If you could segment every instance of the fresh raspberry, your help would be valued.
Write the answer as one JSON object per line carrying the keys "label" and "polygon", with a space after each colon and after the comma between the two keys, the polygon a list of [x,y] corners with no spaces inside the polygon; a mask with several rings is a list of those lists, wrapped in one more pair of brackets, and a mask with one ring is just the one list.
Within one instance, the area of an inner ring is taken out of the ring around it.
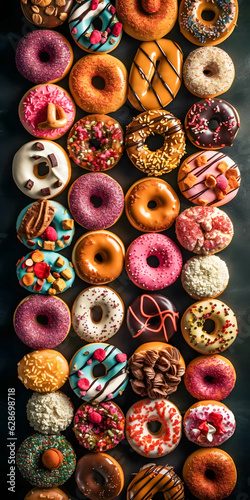
{"label": "fresh raspberry", "polygon": [[120,35],[122,28],[122,23],[118,22],[116,23],[115,24],[112,30],[112,32],[113,36],[118,37]]}
{"label": "fresh raspberry", "polygon": [[96,44],[100,42],[101,40],[101,32],[97,30],[93,30],[93,32],[91,34],[89,39],[91,44],[95,45]]}
{"label": "fresh raspberry", "polygon": [[116,355],[116,360],[120,363],[122,363],[126,361],[127,359],[127,355],[124,353],[120,353]]}
{"label": "fresh raspberry", "polygon": [[48,226],[45,231],[41,236],[44,239],[48,241],[52,241],[55,242],[58,238],[56,230],[51,226]]}
{"label": "fresh raspberry", "polygon": [[38,262],[34,264],[34,272],[37,277],[43,279],[47,279],[50,274],[50,272],[51,266],[44,262]]}
{"label": "fresh raspberry", "polygon": [[98,348],[100,349],[96,349],[93,355],[93,358],[98,361],[101,362],[105,359],[106,355],[106,353],[104,349]]}
{"label": "fresh raspberry", "polygon": [[80,379],[77,384],[79,388],[83,390],[84,391],[88,390],[90,385],[90,383],[88,379],[84,377]]}
{"label": "fresh raspberry", "polygon": [[94,423],[100,423],[102,420],[102,416],[98,413],[95,411],[93,411],[88,413],[88,421]]}

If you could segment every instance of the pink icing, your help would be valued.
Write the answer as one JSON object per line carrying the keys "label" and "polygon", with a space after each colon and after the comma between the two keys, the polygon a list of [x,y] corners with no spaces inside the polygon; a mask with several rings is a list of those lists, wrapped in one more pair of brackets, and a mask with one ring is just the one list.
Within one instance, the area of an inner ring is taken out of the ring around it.
{"label": "pink icing", "polygon": [[219,446],[229,438],[231,437],[234,432],[236,425],[233,413],[225,406],[219,406],[215,404],[206,404],[205,400],[203,405],[196,407],[191,407],[188,414],[184,419],[184,427],[185,433],[188,439],[196,444],[206,447],[210,447]]}
{"label": "pink icing", "polygon": [[[170,285],[175,282],[181,272],[182,264],[182,256],[180,251],[176,244],[168,237],[162,234],[154,233],[149,233],[140,236],[133,241],[127,251],[126,258],[126,268],[129,278],[138,286],[147,290],[160,290]],[[148,264],[147,259],[153,256],[158,259],[159,263],[158,267],[152,267]]]}
{"label": "pink icing", "polygon": [[220,401],[228,396],[235,384],[235,376],[233,368],[226,362],[216,356],[203,359],[198,363],[187,367],[184,380],[187,390],[195,397],[201,400],[203,399]]}

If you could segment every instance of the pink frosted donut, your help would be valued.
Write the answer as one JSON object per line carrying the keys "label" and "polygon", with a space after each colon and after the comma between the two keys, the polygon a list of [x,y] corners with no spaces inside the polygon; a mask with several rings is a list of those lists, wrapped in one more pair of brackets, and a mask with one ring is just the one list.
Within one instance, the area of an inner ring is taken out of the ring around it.
{"label": "pink frosted donut", "polygon": [[154,233],[148,233],[137,238],[131,243],[126,253],[126,270],[131,281],[139,287],[148,290],[160,290],[170,285],[175,282],[181,272],[182,264],[182,256],[180,251],[176,244],[168,237],[162,234]]}
{"label": "pink frosted donut", "polygon": [[55,347],[62,342],[67,335],[70,329],[71,323],[70,311],[66,303],[58,297],[35,295],[24,298],[17,307],[14,314],[14,326],[16,333],[22,342],[33,349],[43,349]]}
{"label": "pink frosted donut", "polygon": [[24,95],[19,104],[19,117],[22,124],[27,131],[32,135],[39,138],[49,139],[53,140],[58,138],[65,134],[72,125],[75,118],[75,106],[73,100],[67,92],[59,86],[50,84],[45,84],[33,87]]}
{"label": "pink frosted donut", "polygon": [[184,381],[186,388],[191,394],[194,397],[200,400],[206,400],[210,399],[220,401],[228,396],[234,387],[236,379],[236,375],[235,370],[231,362],[225,357],[218,355],[212,355],[210,356],[200,356],[191,361],[187,367],[184,377]]}
{"label": "pink frosted donut", "polygon": [[29,33],[19,41],[16,52],[16,62],[17,68],[23,77],[36,84],[49,82],[52,83],[61,80],[68,73],[73,61],[73,53],[70,44],[63,35],[51,30],[37,30]]}
{"label": "pink frosted donut", "polygon": [[218,252],[228,246],[232,239],[234,232],[233,225],[231,220],[226,213],[216,207],[202,207],[196,206],[185,210],[176,218],[176,235],[180,244],[188,250],[200,255],[209,255]]}
{"label": "pink frosted donut", "polygon": [[88,173],[78,178],[72,185],[69,191],[68,202],[71,213],[74,218],[80,225],[89,230],[96,230],[105,229],[113,225],[120,217],[124,207],[124,196],[122,188],[114,179],[107,175],[102,173]]}

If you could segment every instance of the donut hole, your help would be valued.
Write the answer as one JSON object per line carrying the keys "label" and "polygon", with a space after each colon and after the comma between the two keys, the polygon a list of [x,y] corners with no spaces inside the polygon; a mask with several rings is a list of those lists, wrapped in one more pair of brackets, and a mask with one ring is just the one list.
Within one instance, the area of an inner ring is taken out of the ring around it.
{"label": "donut hole", "polygon": [[91,307],[90,311],[91,319],[93,323],[100,323],[101,319],[102,321],[103,314],[103,310],[101,306],[97,305]]}
{"label": "donut hole", "polygon": [[95,261],[99,263],[103,263],[104,259],[102,255],[103,254],[97,253],[94,258]]}
{"label": "donut hole", "polygon": [[206,21],[213,21],[216,15],[216,14],[213,10],[208,8],[209,9],[204,9],[201,13],[201,18]]}
{"label": "donut hole", "polygon": [[50,170],[48,165],[45,161],[41,161],[40,163],[34,165],[33,169],[34,175],[38,178],[44,178],[48,175]]}
{"label": "donut hole", "polygon": [[91,81],[93,87],[99,90],[103,90],[105,87],[105,79],[102,77],[98,75],[97,75],[93,77]]}
{"label": "donut hole", "polygon": [[95,150],[101,150],[101,147],[100,140],[97,139],[93,137],[92,136],[89,140],[89,148],[95,148]]}
{"label": "donut hole", "polygon": [[157,256],[155,255],[151,255],[149,256],[148,256],[146,260],[149,267],[154,268],[155,268],[159,267],[160,263],[160,262]]}
{"label": "donut hole", "polygon": [[203,331],[204,331],[208,334],[212,334],[214,332],[215,328],[215,322],[211,319],[205,319],[204,323],[203,324],[203,329],[202,327]]}
{"label": "donut hole", "polygon": [[100,17],[97,17],[93,18],[92,23],[92,27],[93,25],[94,30],[102,31],[103,25],[103,23]]}
{"label": "donut hole", "polygon": [[102,201],[103,201],[101,197],[94,195],[90,197],[90,201],[94,207],[94,208],[98,208],[102,205]]}
{"label": "donut hole", "polygon": [[100,363],[96,365],[95,365],[92,370],[92,377],[95,379],[97,379],[105,377],[107,374],[107,368],[104,364]]}
{"label": "donut hole", "polygon": [[206,382],[208,384],[213,384],[214,382],[214,377],[210,375],[206,375],[204,378],[204,382]]}
{"label": "donut hole", "polygon": [[40,51],[39,54],[39,60],[43,63],[48,63],[50,60],[50,54],[46,51]]}
{"label": "donut hole", "polygon": [[160,421],[156,420],[152,420],[152,421],[147,422],[147,427],[150,434],[159,435],[161,433],[162,425]]}
{"label": "donut hole", "polygon": [[208,121],[208,126],[211,131],[215,131],[218,127],[219,126],[221,121],[220,120],[219,118],[214,117],[212,118]]}
{"label": "donut hole", "polygon": [[213,481],[215,480],[216,476],[215,472],[213,471],[215,470],[210,469],[206,469],[205,473],[205,477],[210,480]]}
{"label": "donut hole", "polygon": [[148,208],[152,210],[156,208],[158,207],[156,206],[158,206],[156,201],[154,200],[150,200],[147,205]]}
{"label": "donut hole", "polygon": [[163,136],[159,134],[154,134],[156,135],[149,135],[146,140],[145,143],[150,151],[156,151],[162,148],[164,144],[164,138]]}
{"label": "donut hole", "polygon": [[212,63],[212,62],[208,64],[207,64],[203,70],[203,74],[207,77],[209,78],[212,77],[218,73],[218,65],[216,63]]}
{"label": "donut hole", "polygon": [[35,322],[39,325],[43,326],[47,326],[49,322],[49,318],[45,315],[40,314],[42,315],[37,315],[35,319]]}
{"label": "donut hole", "polygon": [[93,473],[93,479],[95,483],[101,486],[105,484],[105,479],[98,471],[94,470]]}

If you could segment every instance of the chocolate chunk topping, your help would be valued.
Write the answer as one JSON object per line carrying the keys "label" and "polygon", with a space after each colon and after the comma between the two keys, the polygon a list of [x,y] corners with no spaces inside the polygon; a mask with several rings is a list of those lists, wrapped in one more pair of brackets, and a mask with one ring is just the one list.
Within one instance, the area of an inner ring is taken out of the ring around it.
{"label": "chocolate chunk topping", "polygon": [[32,158],[36,160],[40,159],[42,157],[39,155],[34,155]]}
{"label": "chocolate chunk topping", "polygon": [[54,184],[54,188],[58,188],[62,186],[62,181],[61,181],[58,179]]}
{"label": "chocolate chunk topping", "polygon": [[41,199],[31,205],[26,212],[22,220],[17,232],[18,235],[28,240],[31,240],[43,234],[46,229],[50,224],[54,217],[55,211],[54,207],[50,204],[49,200]]}
{"label": "chocolate chunk topping", "polygon": [[52,167],[54,167],[58,166],[58,162],[56,156],[55,157],[54,153],[52,153],[48,155],[48,157],[51,163]]}
{"label": "chocolate chunk topping", "polygon": [[42,195],[47,196],[51,194],[50,188],[48,187],[41,189],[41,191]]}
{"label": "chocolate chunk topping", "polygon": [[37,150],[44,150],[45,149],[43,144],[40,142],[36,142],[34,145]]}
{"label": "chocolate chunk topping", "polygon": [[30,178],[26,183],[24,187],[28,189],[29,190],[31,190],[34,184],[34,183]]}

